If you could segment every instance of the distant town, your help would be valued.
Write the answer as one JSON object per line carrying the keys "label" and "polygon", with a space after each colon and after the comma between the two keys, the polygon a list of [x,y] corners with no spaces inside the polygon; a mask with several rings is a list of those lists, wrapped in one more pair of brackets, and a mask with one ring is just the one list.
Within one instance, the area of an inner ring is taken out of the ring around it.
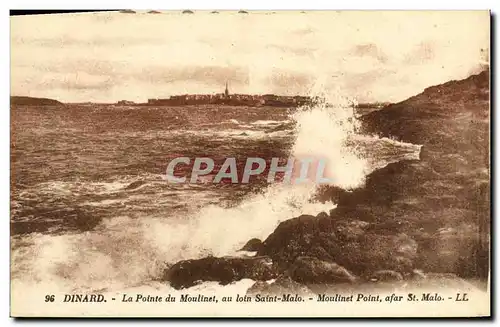
{"label": "distant town", "polygon": [[223,93],[209,94],[193,94],[175,95],[168,98],[164,98],[148,99],[148,103],[137,103],[130,101],[124,100],[116,102],[119,105],[138,105],[161,106],[174,106],[189,105],[212,104],[220,104],[236,106],[264,106],[287,107],[292,107],[301,106],[314,101],[314,98],[305,96],[283,96],[271,94],[258,95],[244,94],[230,94],[227,82]]}
{"label": "distant town", "polygon": [[[276,107],[284,107],[291,108],[319,102],[321,100],[319,97],[299,96],[301,95],[291,96],[268,94],[259,95],[243,94],[230,94],[227,82],[223,93],[207,94],[194,94],[174,95],[167,98],[159,98],[149,99],[145,104],[127,100],[121,100],[115,103],[96,103],[90,102],[68,103],[66,104],[85,105],[93,105],[97,104],[106,105],[129,106],[174,106],[197,105],[215,104],[237,106],[257,107],[261,106]],[[53,99],[22,96],[11,96],[11,105],[64,105],[64,103]],[[385,102],[377,102],[375,103],[360,103],[353,106],[359,109],[378,110],[390,103]]]}

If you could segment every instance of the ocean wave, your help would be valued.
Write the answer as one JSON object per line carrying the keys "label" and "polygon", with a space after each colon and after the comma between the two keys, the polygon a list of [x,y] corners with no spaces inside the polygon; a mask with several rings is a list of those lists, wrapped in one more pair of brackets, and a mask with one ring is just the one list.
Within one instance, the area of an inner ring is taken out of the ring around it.
{"label": "ocean wave", "polygon": [[[207,189],[207,185],[178,184],[178,189],[166,189],[160,192],[153,187],[159,187],[158,176],[136,177],[107,182],[93,182],[76,185],[54,182],[43,184],[42,189],[62,194],[92,191],[102,195],[119,194],[118,198],[89,199],[85,204],[91,206],[112,206],[126,200],[126,206],[120,213],[102,220],[92,231],[54,235],[35,233],[13,238],[12,265],[13,282],[28,285],[32,283],[52,283],[74,290],[120,290],[145,287],[159,279],[164,269],[180,260],[204,257],[209,255],[220,256],[235,254],[251,238],[265,239],[281,222],[305,214],[315,215],[336,208],[334,203],[313,201],[318,185],[313,183],[295,184],[273,183],[260,193],[248,195],[231,207],[213,203],[220,199],[220,194]],[[266,129],[185,130],[163,131],[161,135],[194,135],[213,138],[248,138],[252,139],[271,138],[293,134],[295,139],[291,151],[292,156],[299,157],[305,155],[328,159],[329,175],[333,176],[332,185],[348,189],[362,186],[366,176],[373,168],[373,160],[360,150],[354,140],[386,143],[396,147],[408,146],[389,139],[366,138],[357,134],[358,123],[348,100],[337,96],[330,103],[301,108],[289,117],[292,129],[266,133]],[[271,127],[284,123],[283,121],[261,120],[251,124]],[[179,213],[171,208],[177,201],[186,203],[188,210]],[[203,283],[202,288],[216,287],[220,292],[220,285]],[[238,285],[248,287],[252,281],[241,281]],[[141,215],[137,215],[137,208],[141,209]],[[390,148],[387,157],[392,153]]]}
{"label": "ocean wave", "polygon": [[206,205],[186,216],[170,219],[155,216],[143,217],[139,219],[123,216],[103,220],[94,230],[84,233],[57,235],[33,233],[13,243],[13,279],[24,278],[28,275],[35,280],[58,280],[67,282],[71,280],[73,288],[86,288],[94,290],[114,284],[117,288],[128,287],[144,281],[156,279],[168,265],[183,259],[214,255],[219,256],[235,253],[251,237],[265,238],[280,222],[304,213],[313,214],[323,211],[328,211],[334,207],[332,203],[314,203],[309,201],[316,188],[312,185],[304,185],[300,188],[283,188],[284,185],[275,185],[264,194],[252,196],[235,208],[224,208],[217,205]]}
{"label": "ocean wave", "polygon": [[286,121],[268,120],[258,120],[253,122],[252,121],[251,125],[264,126],[272,126],[279,125],[286,122]]}

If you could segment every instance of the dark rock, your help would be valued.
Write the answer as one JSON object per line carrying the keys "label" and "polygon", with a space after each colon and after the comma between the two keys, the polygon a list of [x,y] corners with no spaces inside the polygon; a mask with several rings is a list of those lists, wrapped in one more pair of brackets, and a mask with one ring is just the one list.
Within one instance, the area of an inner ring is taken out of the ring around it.
{"label": "dark rock", "polygon": [[10,104],[13,105],[39,105],[45,106],[43,105],[60,106],[64,104],[54,99],[43,98],[39,98],[23,96],[11,96],[10,99]]}
{"label": "dark rock", "polygon": [[316,258],[303,256],[297,258],[289,270],[289,275],[293,280],[303,284],[325,284],[348,283],[352,283],[356,281],[356,277],[343,267],[335,263],[320,260]]}
{"label": "dark rock", "polygon": [[171,286],[177,289],[187,288],[204,281],[216,281],[223,285],[246,278],[257,280],[268,280],[278,277],[269,257],[254,257],[250,258],[230,257],[208,257],[200,259],[180,261],[165,271],[164,279],[170,282]]}
{"label": "dark rock", "polygon": [[[333,203],[339,203],[340,199],[345,196],[349,194],[349,192],[339,187],[335,186],[331,185],[333,186],[321,186],[317,195],[316,193],[315,199],[321,201],[330,201]],[[335,209],[333,209],[329,212],[335,211]]]}
{"label": "dark rock", "polygon": [[[392,265],[393,269],[406,275],[406,274],[410,274],[413,270],[414,264],[413,260],[415,256],[412,256],[412,259],[411,259],[407,257],[398,255],[394,257],[394,261]],[[390,264],[389,267],[391,266]]]}
{"label": "dark rock", "polygon": [[[367,230],[355,232],[343,226],[335,232],[338,239],[349,243],[343,248],[359,257],[355,260],[371,260],[359,254],[359,246],[363,247],[365,234],[386,235],[405,234],[417,241],[418,257],[399,256],[393,266],[399,266],[397,272],[408,273],[414,268],[437,272],[453,272],[462,277],[476,277],[487,278],[489,269],[490,200],[489,165],[489,72],[485,71],[460,81],[453,81],[428,88],[422,93],[400,103],[387,106],[381,110],[364,115],[361,119],[364,131],[416,144],[421,144],[420,161],[402,161],[390,164],[373,172],[367,177],[365,187],[348,192],[334,187],[323,189],[319,197],[324,200],[331,199],[338,205],[331,213],[332,218],[339,219],[352,218],[371,222]],[[335,256],[334,261],[355,272],[348,262],[341,262]],[[443,227],[449,227],[453,230],[472,231],[465,233],[447,232]],[[383,269],[391,269],[388,261]],[[376,266],[370,263],[371,269],[364,269],[368,272]],[[390,246],[383,252],[392,251]]]}
{"label": "dark rock", "polygon": [[381,271],[377,271],[370,276],[370,281],[377,282],[385,282],[402,281],[404,276],[400,273],[392,270],[379,270]]}
{"label": "dark rock", "polygon": [[416,256],[417,244],[414,240],[405,234],[389,235],[365,234],[358,242],[348,242],[342,245],[342,251],[334,257],[335,262],[342,265],[354,273],[360,275],[368,275],[374,271],[381,270],[395,270],[401,272],[405,272],[413,267],[412,262]]}
{"label": "dark rock", "polygon": [[367,230],[369,232],[379,234],[392,235],[403,232],[408,229],[408,225],[404,222],[400,220],[392,220],[394,221],[382,222],[376,224],[372,224]]}
{"label": "dark rock", "polygon": [[320,212],[316,217],[320,219],[329,218],[329,215],[328,214],[324,212]]}
{"label": "dark rock", "polygon": [[340,240],[347,241],[354,241],[359,240],[360,237],[364,235],[366,231],[370,224],[370,223],[364,221],[356,220],[351,221],[342,221],[338,222],[335,231],[337,236]]}
{"label": "dark rock", "polygon": [[321,260],[331,261],[333,259],[330,253],[340,251],[334,231],[334,220],[329,217],[322,217],[318,218],[310,215],[303,215],[280,223],[273,233],[264,241],[262,246],[258,253],[260,255],[269,255],[278,266],[280,271],[286,271],[298,256],[308,256],[315,257]]}
{"label": "dark rock", "polygon": [[443,273],[452,273],[456,274],[460,277],[487,277],[482,269],[488,265],[489,250],[489,244],[488,239],[482,239],[477,227],[473,224],[463,224],[456,227],[451,227],[441,228],[427,238],[420,241],[421,245],[419,248],[416,266],[426,272]]}
{"label": "dark rock", "polygon": [[412,271],[411,278],[415,280],[423,280],[427,278],[426,274],[422,271],[418,269],[416,269]]}
{"label": "dark rock", "polygon": [[289,277],[284,275],[280,275],[275,281],[270,283],[262,281],[258,281],[251,286],[247,291],[247,294],[250,295],[260,294],[265,295],[294,294],[303,295],[309,295],[313,292],[306,286],[302,284],[296,282]]}
{"label": "dark rock", "polygon": [[265,294],[269,294],[270,285],[271,284],[265,281],[256,281],[247,291],[246,295]]}
{"label": "dark rock", "polygon": [[263,243],[259,255],[269,255],[275,264],[281,272],[288,270],[298,257],[306,256],[340,265],[356,275],[369,275],[376,270],[393,270],[405,273],[413,270],[413,261],[417,254],[418,244],[413,238],[406,234],[396,232],[396,235],[379,234],[367,231],[373,224],[357,220],[348,221],[343,219],[338,221],[327,216],[317,217],[304,215],[281,223],[275,230]]}
{"label": "dark rock", "polygon": [[262,242],[261,240],[257,238],[252,238],[254,239],[250,239],[240,250],[241,251],[248,251],[250,252],[259,251],[262,246]]}

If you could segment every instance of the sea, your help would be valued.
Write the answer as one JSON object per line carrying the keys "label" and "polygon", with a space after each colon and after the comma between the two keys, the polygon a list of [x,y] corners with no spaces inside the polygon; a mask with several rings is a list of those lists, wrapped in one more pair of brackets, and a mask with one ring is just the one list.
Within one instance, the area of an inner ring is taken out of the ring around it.
{"label": "sea", "polygon": [[[418,159],[421,146],[361,133],[358,118],[362,114],[342,100],[335,101],[298,108],[254,107],[210,105],[166,107],[68,104],[64,106],[16,106],[11,108],[11,280],[13,295],[39,291],[40,296],[56,292],[118,292],[126,290],[157,290],[175,292],[162,278],[164,270],[180,260],[210,256],[249,255],[238,250],[251,238],[265,239],[280,222],[305,214],[315,215],[335,209],[335,203],[318,201],[316,196],[321,186],[311,182],[299,184],[271,182],[259,177],[247,184],[213,183],[208,179],[195,183],[168,183],[164,177],[168,163],[175,157],[212,157],[218,166],[228,157],[288,158],[306,153],[327,158],[329,171],[333,177],[331,184],[349,190],[363,186],[366,176],[371,172],[392,162]],[[253,284],[253,280],[242,280],[223,287],[211,281],[192,287],[197,291],[232,292],[237,289],[242,294]]]}

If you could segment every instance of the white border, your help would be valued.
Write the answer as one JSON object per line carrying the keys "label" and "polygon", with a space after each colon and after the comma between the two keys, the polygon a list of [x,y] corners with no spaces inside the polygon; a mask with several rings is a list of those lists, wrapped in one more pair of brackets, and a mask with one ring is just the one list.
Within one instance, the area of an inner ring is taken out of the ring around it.
{"label": "white border", "polygon": [[451,9],[455,10],[488,9],[495,7],[495,0],[456,1],[445,3],[435,0],[405,1],[399,1],[381,0],[377,1],[361,0],[339,1],[318,0],[298,1],[284,1],[254,0],[240,1],[216,0],[209,1],[195,0],[186,0],[174,2],[170,1],[153,1],[149,0],[137,2],[128,0],[120,1],[101,1],[97,0],[77,1],[52,0],[41,3],[37,1],[29,0],[23,0],[14,2],[10,7],[14,9],[93,9],[110,9],[115,8],[124,9],[128,8],[133,9],[228,9],[238,10],[240,9],[253,10],[276,9],[289,10],[293,9],[298,10],[306,9],[313,10],[379,10],[383,9],[392,10],[396,9],[407,10],[438,10]]}

